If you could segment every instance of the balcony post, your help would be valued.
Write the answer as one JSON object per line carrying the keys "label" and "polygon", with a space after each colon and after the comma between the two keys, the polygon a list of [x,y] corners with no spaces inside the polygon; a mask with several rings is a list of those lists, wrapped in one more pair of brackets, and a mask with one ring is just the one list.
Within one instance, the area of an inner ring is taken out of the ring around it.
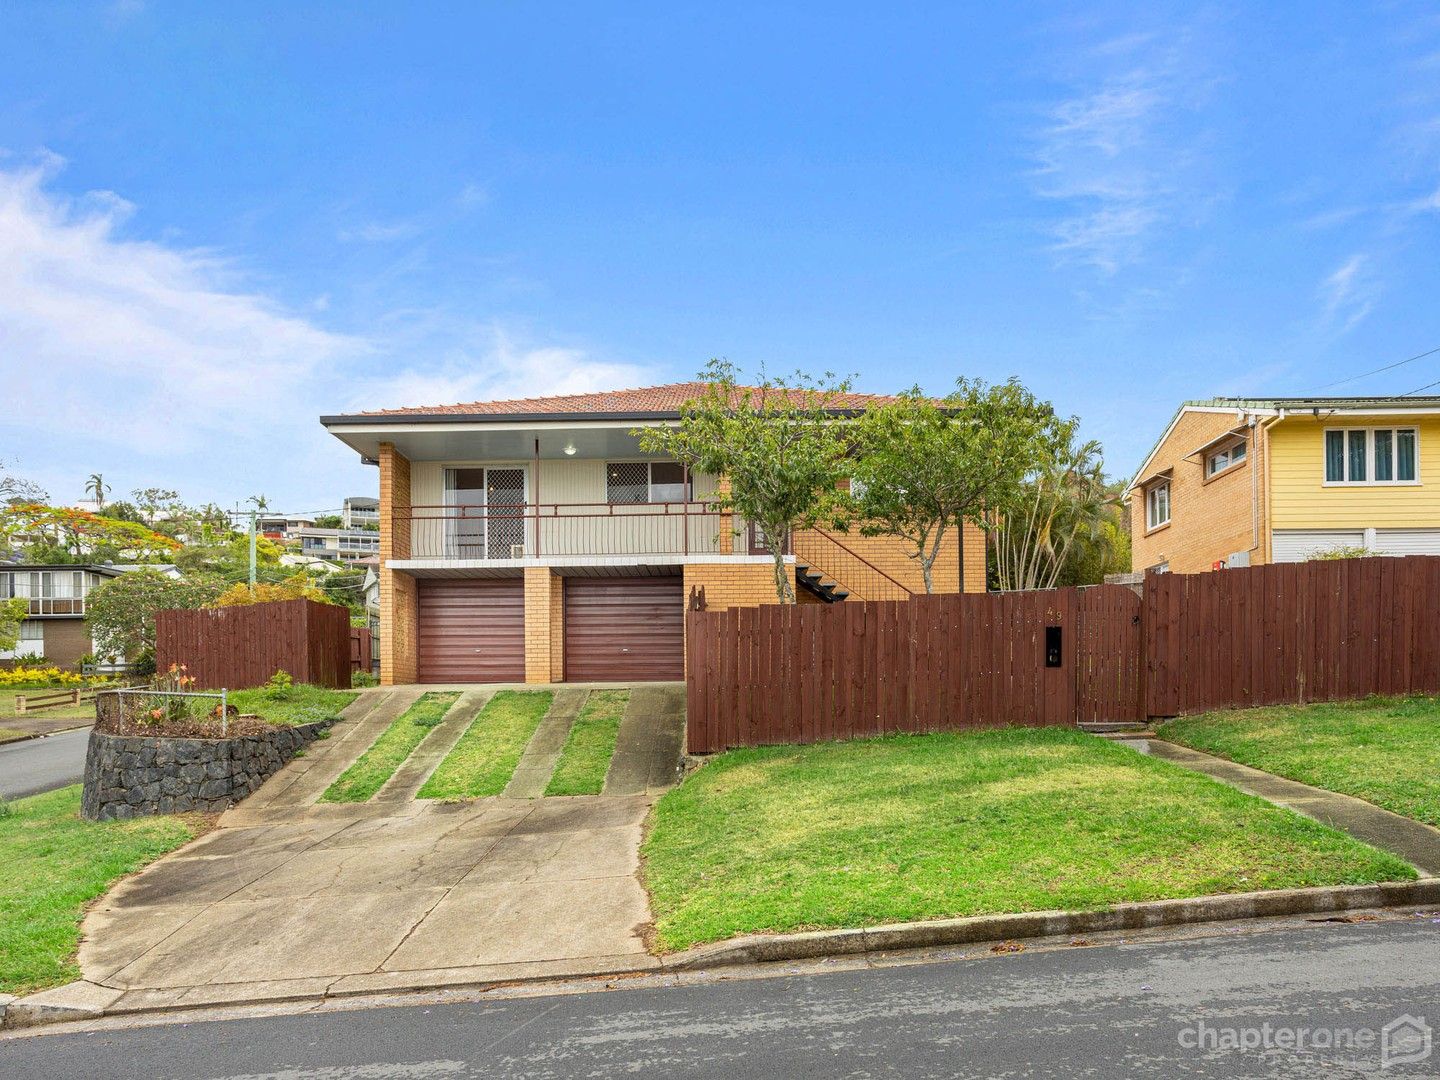
{"label": "balcony post", "polygon": [[540,535],[541,531],[540,518],[540,452],[538,436],[534,443],[534,478],[532,484],[532,492],[534,511],[534,553],[537,558],[541,553],[541,546]]}
{"label": "balcony post", "polygon": [[689,555],[689,511],[691,499],[690,484],[690,476],[687,462],[682,467],[682,510],[683,524],[682,528],[683,538],[683,554]]}

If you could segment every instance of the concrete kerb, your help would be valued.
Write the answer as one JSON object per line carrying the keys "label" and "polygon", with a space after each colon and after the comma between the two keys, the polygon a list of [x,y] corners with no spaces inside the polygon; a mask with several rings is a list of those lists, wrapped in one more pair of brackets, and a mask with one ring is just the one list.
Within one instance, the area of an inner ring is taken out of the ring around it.
{"label": "concrete kerb", "polygon": [[[1440,907],[1440,877],[1407,882],[1280,890],[1122,904],[1093,911],[1002,914],[793,934],[749,935],[638,963],[625,957],[515,966],[524,969],[505,973],[494,967],[394,973],[384,989],[390,993],[485,988],[671,972],[697,972],[742,966],[954,946],[1303,915],[1340,913],[1370,909]],[[200,1004],[187,990],[170,995],[148,991],[123,991],[84,980],[4,1002],[2,1027],[12,1029],[113,1016],[195,1011]],[[206,987],[208,1008],[371,996],[378,990],[369,980],[338,976],[321,991],[311,979],[306,987],[264,983]]]}

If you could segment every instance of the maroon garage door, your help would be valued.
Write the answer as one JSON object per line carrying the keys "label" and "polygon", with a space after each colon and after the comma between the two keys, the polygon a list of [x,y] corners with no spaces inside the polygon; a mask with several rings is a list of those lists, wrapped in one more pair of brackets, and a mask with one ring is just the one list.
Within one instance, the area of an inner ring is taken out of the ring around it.
{"label": "maroon garage door", "polygon": [[683,584],[680,576],[625,578],[566,578],[564,598],[564,660],[566,681],[668,681],[684,679],[684,621]]}
{"label": "maroon garage door", "polygon": [[468,580],[419,580],[419,680],[426,683],[515,682],[524,681],[524,592],[521,578]]}

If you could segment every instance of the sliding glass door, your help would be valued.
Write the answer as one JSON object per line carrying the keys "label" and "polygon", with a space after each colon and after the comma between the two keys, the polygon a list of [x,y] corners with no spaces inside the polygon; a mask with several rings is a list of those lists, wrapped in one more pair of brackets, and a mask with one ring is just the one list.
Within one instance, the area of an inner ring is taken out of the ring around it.
{"label": "sliding glass door", "polygon": [[453,468],[445,470],[446,520],[445,554],[447,558],[468,559],[505,559],[523,555],[525,536],[526,470],[522,466]]}

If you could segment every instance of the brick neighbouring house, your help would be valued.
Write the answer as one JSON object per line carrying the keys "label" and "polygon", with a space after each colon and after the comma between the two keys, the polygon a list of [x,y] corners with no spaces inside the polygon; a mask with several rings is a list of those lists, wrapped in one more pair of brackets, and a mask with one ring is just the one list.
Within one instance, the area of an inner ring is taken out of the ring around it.
{"label": "brick neighbouring house", "polygon": [[[771,557],[752,528],[704,502],[724,481],[687,472],[681,465],[640,452],[634,428],[678,422],[682,406],[704,390],[693,382],[611,392],[394,410],[321,417],[324,427],[380,470],[380,597],[381,680],[384,684],[668,680],[684,677],[684,602],[692,586],[703,586],[710,609],[775,603]],[[806,602],[893,598],[924,590],[919,571],[902,540],[815,529],[794,535],[786,562],[796,567],[797,597]],[[984,591],[986,554],[983,532],[971,528],[950,537],[934,568],[937,591]],[[836,406],[846,413],[886,399],[853,393]]]}
{"label": "brick neighbouring house", "polygon": [[1352,397],[1334,398],[1212,399],[1182,403],[1127,488],[1132,530],[1132,569],[1193,573],[1221,567],[1300,561],[1334,548],[1363,548],[1378,554],[1440,554],[1440,491],[1423,481],[1440,444],[1440,397]]}

